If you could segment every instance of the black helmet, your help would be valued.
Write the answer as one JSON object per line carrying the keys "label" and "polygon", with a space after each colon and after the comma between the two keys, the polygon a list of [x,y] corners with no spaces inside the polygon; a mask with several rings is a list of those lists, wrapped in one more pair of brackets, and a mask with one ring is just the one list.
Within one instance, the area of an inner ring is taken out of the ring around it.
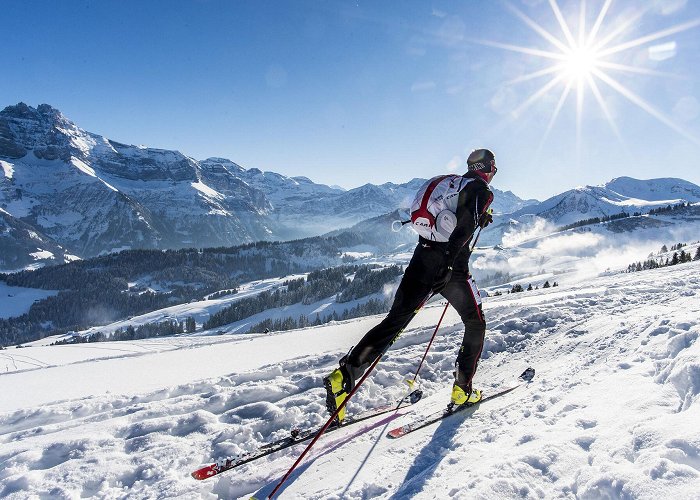
{"label": "black helmet", "polygon": [[467,159],[468,171],[480,171],[484,173],[496,172],[495,156],[489,149],[476,149],[472,151]]}

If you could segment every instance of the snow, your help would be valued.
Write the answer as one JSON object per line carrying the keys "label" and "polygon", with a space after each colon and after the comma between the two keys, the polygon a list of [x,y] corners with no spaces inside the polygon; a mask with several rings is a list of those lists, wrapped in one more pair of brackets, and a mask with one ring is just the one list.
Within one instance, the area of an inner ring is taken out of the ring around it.
{"label": "snow", "polygon": [[207,197],[216,199],[221,200],[225,198],[225,196],[200,181],[196,182],[192,182],[191,185],[193,188]]}
{"label": "snow", "polygon": [[59,214],[43,214],[37,217],[37,223],[43,228],[52,228],[56,226],[66,226],[74,224],[81,221],[83,217],[80,213],[72,210],[67,210]]}
{"label": "snow", "polygon": [[55,257],[53,253],[49,251],[40,249],[36,249],[39,251],[28,254],[35,260],[55,259]]}
{"label": "snow", "polygon": [[82,172],[92,177],[97,177],[94,169],[89,166],[84,162],[78,158],[72,157],[70,163]]}
{"label": "snow", "polygon": [[[56,294],[58,292],[37,289],[9,286],[4,282],[0,280],[0,318],[6,318],[20,316],[29,311],[29,309],[34,302]],[[0,363],[0,371],[5,372],[4,368]]]}
{"label": "snow", "polygon": [[[450,307],[422,371],[423,400],[413,407],[324,437],[281,490],[280,498],[694,498],[700,490],[700,312],[700,261],[653,270],[628,274],[613,273],[544,290],[486,298],[487,340],[475,383],[486,392],[511,379],[530,364],[538,370],[534,382],[510,394],[395,441],[385,438],[386,431],[409,419],[406,413],[429,413],[447,403],[455,353],[462,336],[462,325]],[[370,317],[306,329],[262,335],[186,336],[130,342],[31,347],[0,351],[0,361],[23,364],[24,368],[0,375],[0,462],[0,496],[15,499],[31,497],[94,497],[265,498],[301,451],[300,445],[200,483],[188,476],[195,467],[284,436],[292,426],[320,425],[325,417],[321,379],[337,361],[381,317]],[[348,407],[352,413],[397,399],[404,392],[402,380],[414,371],[443,308],[440,302],[423,310],[389,352]]]}
{"label": "snow", "polygon": [[7,179],[12,179],[14,174],[14,168],[13,164],[5,161],[0,160],[0,167],[2,167],[4,175]]}

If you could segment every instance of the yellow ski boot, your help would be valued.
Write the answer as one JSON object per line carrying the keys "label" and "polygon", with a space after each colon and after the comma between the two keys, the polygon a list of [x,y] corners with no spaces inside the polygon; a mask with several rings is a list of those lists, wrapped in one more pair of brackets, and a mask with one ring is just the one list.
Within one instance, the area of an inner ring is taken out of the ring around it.
{"label": "yellow ski boot", "polygon": [[[347,376],[341,368],[337,368],[328,376],[323,379],[324,384],[326,391],[326,407],[331,416],[346,398],[349,391],[350,384]],[[346,414],[346,409],[344,406],[337,416],[336,424],[342,424]]]}
{"label": "yellow ski boot", "polygon": [[467,392],[456,384],[453,387],[451,397],[451,405],[456,406],[470,406],[477,403],[482,400],[482,395],[481,391],[477,389],[473,389]]}

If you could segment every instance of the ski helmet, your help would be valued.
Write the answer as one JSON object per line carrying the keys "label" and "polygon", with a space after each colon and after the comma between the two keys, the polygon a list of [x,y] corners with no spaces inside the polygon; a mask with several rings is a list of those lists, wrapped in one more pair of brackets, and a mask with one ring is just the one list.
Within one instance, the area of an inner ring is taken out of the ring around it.
{"label": "ski helmet", "polygon": [[495,158],[494,153],[487,149],[476,149],[472,151],[467,159],[468,171],[480,171],[484,173],[495,173],[496,169]]}

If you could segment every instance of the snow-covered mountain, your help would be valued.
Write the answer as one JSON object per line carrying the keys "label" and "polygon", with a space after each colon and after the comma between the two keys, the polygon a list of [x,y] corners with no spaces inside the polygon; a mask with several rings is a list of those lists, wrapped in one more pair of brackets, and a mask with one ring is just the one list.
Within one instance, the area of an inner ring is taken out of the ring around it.
{"label": "snow-covered mountain", "polygon": [[700,199],[700,187],[683,179],[671,178],[661,178],[645,180],[639,180],[628,177],[618,177],[603,185],[578,187],[561,193],[541,202],[529,204],[511,213],[495,217],[494,224],[480,242],[493,245],[507,243],[514,239],[519,240],[536,235],[548,234],[559,227],[588,219],[610,217],[624,212],[629,214],[640,213],[644,214],[655,208],[673,206],[682,203],[697,203]]}
{"label": "snow-covered mountain", "polygon": [[510,217],[517,219],[525,215],[535,215],[557,225],[563,225],[589,218],[611,216],[624,211],[628,213],[649,211],[649,209],[686,202],[700,202],[700,187],[683,179],[671,178],[661,178],[646,180],[639,180],[627,177],[621,177],[599,186],[587,186],[573,189],[552,197],[542,202],[530,205],[513,212]]}
{"label": "snow-covered mountain", "polygon": [[[7,213],[36,228],[61,245],[84,257],[129,247],[160,248],[227,245],[269,237],[271,232],[265,217],[272,209],[263,194],[233,176],[223,182],[213,172],[203,171],[197,162],[178,152],[124,145],[82,130],[49,105],[42,105],[35,109],[23,104],[4,109],[0,114],[0,153],[4,174],[0,180],[0,202]],[[216,184],[218,189],[211,187],[208,183]]]}
{"label": "snow-covered mountain", "polygon": [[[14,241],[22,232],[3,232],[3,249],[12,247],[12,262],[0,254],[0,269],[14,269],[37,263],[62,263],[64,253],[84,258],[127,248],[173,248],[230,246],[259,240],[287,240],[319,235],[409,207],[415,193],[426,179],[417,178],[403,184],[363,185],[350,191],[315,183],[304,177],[290,177],[253,168],[247,169],[226,158],[210,158],[200,161],[174,151],[126,145],[83,130],[46,103],[35,109],[22,103],[0,110],[0,206],[7,221],[9,217],[42,238],[42,245],[27,245],[27,240]],[[557,225],[629,211],[634,212],[683,201],[700,202],[700,187],[680,179],[655,179],[643,181],[622,177],[601,186],[588,186],[567,191],[542,202],[520,199],[513,192],[494,189],[496,221],[481,243],[498,244],[512,231],[530,230],[537,221]],[[390,229],[376,228],[382,235]],[[23,257],[18,249],[27,247]]]}
{"label": "snow-covered mountain", "polygon": [[[169,248],[225,246],[261,240],[285,240],[317,235],[408,206],[414,194],[424,179],[416,179],[404,184],[365,185],[348,191],[315,183],[304,177],[288,177],[254,168],[246,169],[227,159],[214,158],[198,161],[179,152],[123,144],[83,130],[49,105],[43,104],[35,108],[22,103],[0,111],[0,206],[6,213],[30,227],[52,244],[84,258],[124,248]],[[497,203],[497,209],[506,212],[530,203],[506,192]],[[27,254],[22,265],[38,260]],[[9,267],[9,262],[0,262],[0,269]]]}

